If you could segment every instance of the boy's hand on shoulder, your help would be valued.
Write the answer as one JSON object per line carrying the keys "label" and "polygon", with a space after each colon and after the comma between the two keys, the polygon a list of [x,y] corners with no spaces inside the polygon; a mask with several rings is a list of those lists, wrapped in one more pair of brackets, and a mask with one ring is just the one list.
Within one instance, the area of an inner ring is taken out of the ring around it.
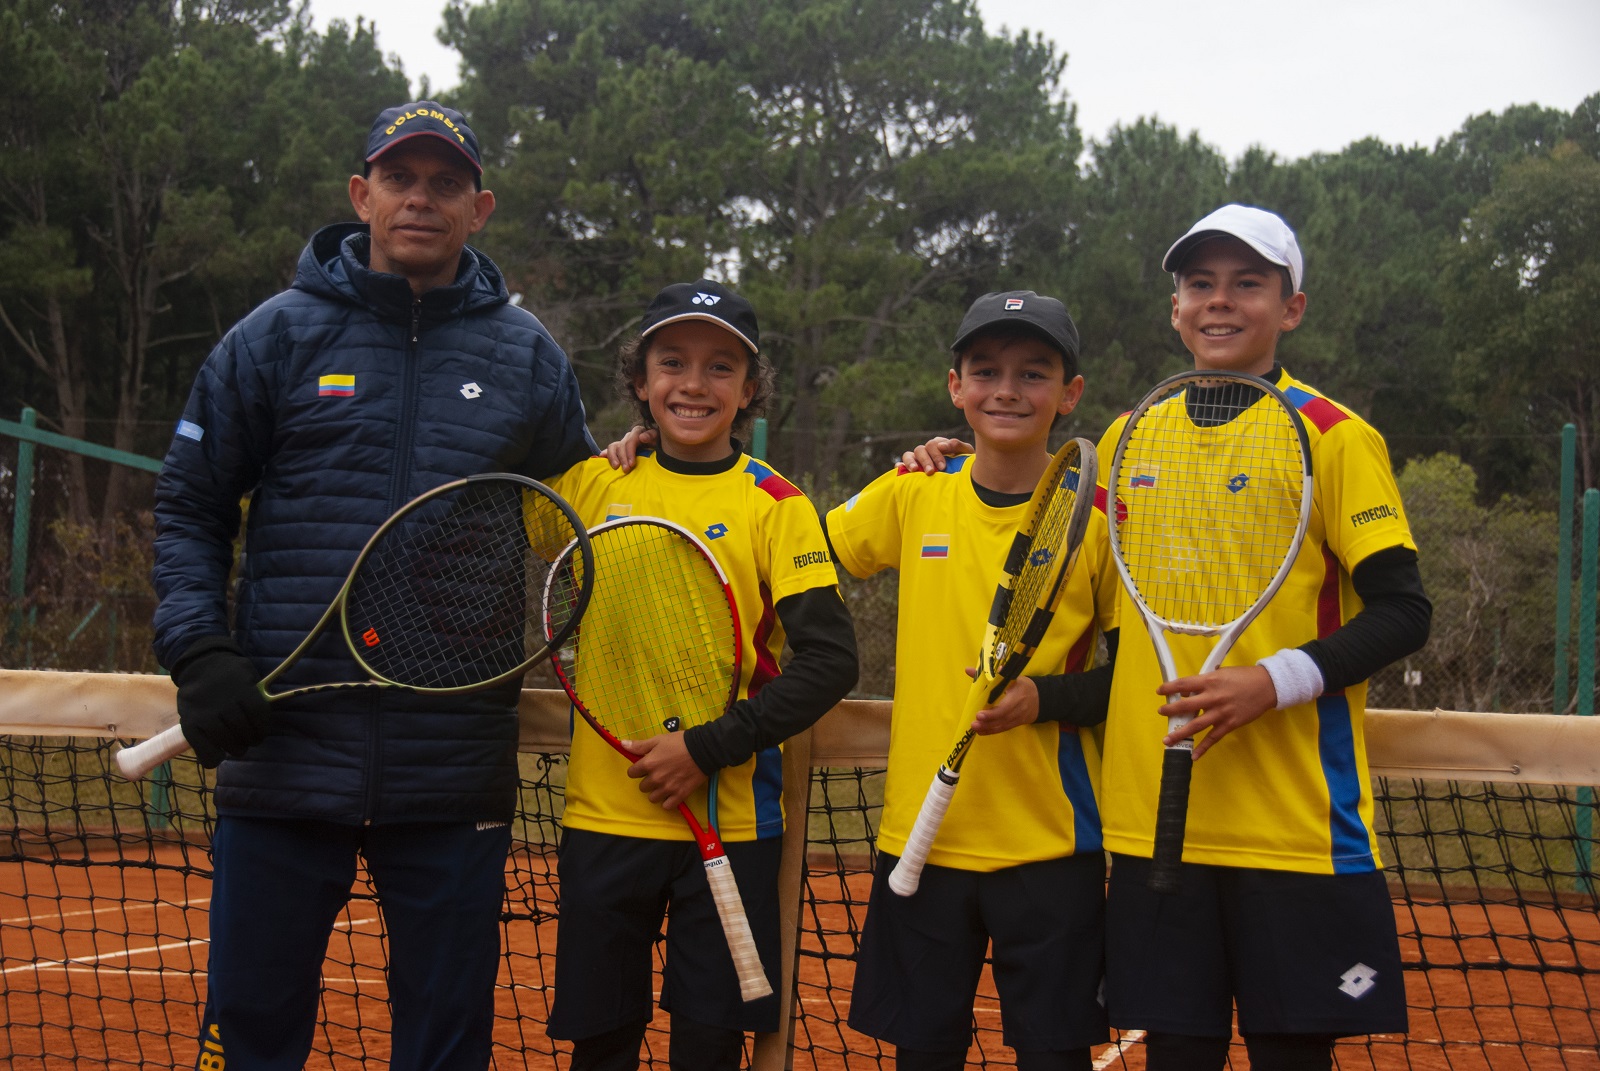
{"label": "boy's hand on shoulder", "polygon": [[654,430],[635,424],[620,440],[610,443],[602,451],[613,469],[622,469],[625,473],[630,472],[635,465],[639,448],[656,445],[659,437]]}
{"label": "boy's hand on shoulder", "polygon": [[940,436],[936,436],[927,442],[903,453],[900,462],[908,471],[930,473],[945,470],[947,458],[974,452],[974,447],[970,444],[958,439]]}
{"label": "boy's hand on shoulder", "polygon": [[[1031,679],[1023,675],[1013,682],[994,705],[979,711],[974,720],[973,727],[980,736],[992,735],[1037,722],[1039,708],[1039,696],[1037,687]],[[969,675],[975,675],[975,671],[969,670]]]}
{"label": "boy's hand on shoulder", "polygon": [[1259,665],[1222,668],[1207,674],[1182,678],[1162,685],[1156,690],[1160,695],[1177,697],[1157,710],[1161,717],[1183,714],[1199,715],[1183,727],[1165,737],[1163,743],[1168,746],[1208,729],[1206,736],[1195,743],[1193,757],[1196,761],[1212,746],[1232,731],[1250,723],[1277,706],[1277,696],[1270,674]]}
{"label": "boy's hand on shoulder", "polygon": [[666,733],[639,741],[624,741],[625,746],[639,757],[628,769],[628,776],[640,780],[640,791],[647,794],[651,801],[669,810],[675,809],[694,791],[706,782],[707,778],[691,757],[682,733]]}

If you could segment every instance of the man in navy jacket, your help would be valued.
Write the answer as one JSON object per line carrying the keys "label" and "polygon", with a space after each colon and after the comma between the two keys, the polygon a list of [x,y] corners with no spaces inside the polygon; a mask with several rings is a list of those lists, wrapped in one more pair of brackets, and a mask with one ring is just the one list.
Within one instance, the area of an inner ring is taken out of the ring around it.
{"label": "man in navy jacket", "polygon": [[[431,697],[384,691],[326,694],[265,704],[256,682],[291,651],[331,601],[363,544],[385,518],[411,497],[453,479],[492,470],[547,477],[594,453],[574,375],[562,351],[535,317],[512,304],[497,266],[467,243],[494,211],[474,136],[459,113],[427,100],[383,111],[369,135],[365,173],[350,178],[350,199],[362,222],[318,231],[302,254],[294,283],[234,325],[201,368],[156,487],[156,654],[176,679],[182,730],[204,766],[218,766],[208,1000],[197,1067],[203,1071],[301,1068],[310,1049],[327,938],[350,893],[358,855],[374,879],[389,934],[394,1069],[483,1067],[488,1065],[505,862],[517,787],[516,684],[466,697]],[[325,635],[278,683],[279,688],[363,677],[336,635]],[[248,520],[231,614],[228,594],[243,497],[248,496]]]}

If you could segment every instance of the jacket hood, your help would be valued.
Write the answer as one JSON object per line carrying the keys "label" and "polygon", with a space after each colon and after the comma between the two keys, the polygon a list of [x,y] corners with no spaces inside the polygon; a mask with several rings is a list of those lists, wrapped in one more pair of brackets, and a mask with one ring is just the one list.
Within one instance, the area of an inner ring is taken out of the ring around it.
{"label": "jacket hood", "polygon": [[[382,319],[409,322],[413,296],[408,282],[401,276],[373,271],[370,267],[370,230],[365,223],[338,223],[323,228],[315,233],[300,256],[293,288],[363,308]],[[468,245],[463,250],[457,277],[452,284],[425,292],[421,299],[423,323],[437,322],[509,302],[510,297],[499,268],[483,253]]]}

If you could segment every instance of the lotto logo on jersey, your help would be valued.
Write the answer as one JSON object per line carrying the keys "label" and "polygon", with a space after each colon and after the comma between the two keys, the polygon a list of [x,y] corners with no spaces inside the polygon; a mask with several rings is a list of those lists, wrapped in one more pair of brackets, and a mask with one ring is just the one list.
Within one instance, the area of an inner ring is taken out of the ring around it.
{"label": "lotto logo on jersey", "polygon": [[727,527],[724,523],[718,522],[707,527],[704,531],[705,536],[710,540],[716,540],[726,535],[728,531]]}
{"label": "lotto logo on jersey", "polygon": [[947,559],[949,555],[949,534],[926,534],[922,537],[920,557],[924,559]]}
{"label": "lotto logo on jersey", "polygon": [[1227,483],[1227,487],[1230,492],[1236,494],[1247,486],[1250,478],[1247,474],[1240,473],[1230,478]]}
{"label": "lotto logo on jersey", "polygon": [[1029,561],[1032,566],[1036,567],[1042,567],[1049,564],[1054,555],[1049,548],[1041,547],[1033,550],[1029,556]]}

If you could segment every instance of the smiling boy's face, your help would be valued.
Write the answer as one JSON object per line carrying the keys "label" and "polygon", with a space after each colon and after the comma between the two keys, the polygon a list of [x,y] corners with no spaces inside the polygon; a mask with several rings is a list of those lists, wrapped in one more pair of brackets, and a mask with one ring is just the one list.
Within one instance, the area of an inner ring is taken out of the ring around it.
{"label": "smiling boy's face", "polygon": [[687,320],[662,326],[650,339],[642,378],[633,385],[638,398],[647,403],[661,438],[661,445],[669,456],[686,461],[718,461],[731,453],[731,428],[740,411],[751,402],[757,385],[750,375],[751,354],[732,332],[703,320]]}
{"label": "smiling boy's face", "polygon": [[949,372],[949,386],[952,402],[963,411],[981,449],[1011,450],[1038,447],[1047,441],[1054,418],[1072,411],[1083,391],[1082,376],[1065,381],[1063,357],[1057,349],[1033,335],[1006,332],[976,336],[960,356],[960,369]]}
{"label": "smiling boy's face", "polygon": [[1284,298],[1283,271],[1236,237],[1219,236],[1198,244],[1177,273],[1177,290],[1172,299],[1172,322],[1199,369],[1240,371],[1262,376],[1272,369],[1279,335],[1298,326],[1304,314],[1306,298],[1302,291]]}

